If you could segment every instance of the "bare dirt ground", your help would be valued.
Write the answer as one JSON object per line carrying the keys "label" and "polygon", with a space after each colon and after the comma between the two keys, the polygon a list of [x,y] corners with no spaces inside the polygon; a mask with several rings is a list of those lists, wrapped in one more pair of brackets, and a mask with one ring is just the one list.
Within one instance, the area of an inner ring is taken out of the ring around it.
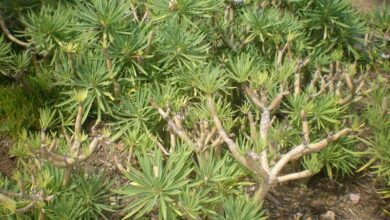
{"label": "bare dirt ground", "polygon": [[[308,183],[294,183],[286,184],[278,187],[278,191],[272,193],[276,201],[266,201],[265,206],[269,212],[270,219],[281,220],[331,220],[335,219],[346,220],[384,220],[390,218],[385,216],[383,209],[387,203],[376,193],[376,189],[381,188],[383,184],[369,173],[358,174],[338,181],[331,180],[327,177],[317,176],[313,177]],[[334,218],[325,216],[327,212],[334,214]],[[351,198],[353,196],[358,197],[358,200]]]}
{"label": "bare dirt ground", "polygon": [[9,150],[12,145],[12,143],[9,137],[2,135],[0,135],[0,175],[4,175],[8,177],[11,177],[12,173],[15,168],[16,164],[16,159],[9,156]]}
{"label": "bare dirt ground", "polygon": [[383,3],[388,4],[390,4],[390,0],[353,0],[351,1],[354,6],[360,10],[367,12],[369,12],[371,10],[377,8],[375,7],[380,7]]}

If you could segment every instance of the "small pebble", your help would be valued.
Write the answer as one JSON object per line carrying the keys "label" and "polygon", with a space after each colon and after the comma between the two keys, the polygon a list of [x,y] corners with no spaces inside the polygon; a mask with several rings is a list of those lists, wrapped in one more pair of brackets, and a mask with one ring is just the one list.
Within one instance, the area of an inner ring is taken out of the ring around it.
{"label": "small pebble", "polygon": [[349,193],[349,198],[352,204],[356,205],[357,204],[360,202],[360,196],[357,194],[355,194],[351,193],[350,195]]}
{"label": "small pebble", "polygon": [[117,145],[116,143],[116,147],[119,151],[123,151],[124,149],[124,144],[122,143],[118,143]]}
{"label": "small pebble", "polygon": [[326,213],[321,215],[320,218],[320,220],[333,220],[337,219],[335,217],[335,213],[332,211],[327,211]]}
{"label": "small pebble", "polygon": [[301,220],[303,215],[300,213],[298,213],[294,215],[294,220]]}

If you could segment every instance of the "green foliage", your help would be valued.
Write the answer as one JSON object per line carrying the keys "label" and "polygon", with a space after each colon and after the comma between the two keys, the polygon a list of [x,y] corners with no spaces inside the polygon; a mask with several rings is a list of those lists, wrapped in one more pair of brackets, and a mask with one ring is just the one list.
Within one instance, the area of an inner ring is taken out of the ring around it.
{"label": "green foliage", "polygon": [[[38,150],[40,146],[40,137],[38,134],[34,133],[29,133],[25,130],[22,130],[18,135],[16,145],[15,143],[12,149],[11,147],[10,154],[10,155],[15,156],[21,158],[27,158],[33,156],[32,152]],[[26,146],[28,146],[28,149],[26,149]]]}
{"label": "green foliage", "polygon": [[[192,127],[196,125],[196,124],[203,120],[207,121],[212,122],[211,115],[209,109],[207,105],[206,100],[202,100],[198,105],[189,107],[188,110],[188,115],[185,122],[186,123],[188,127]],[[225,124],[225,128],[228,132],[229,131],[236,125],[237,120],[235,119],[234,118],[235,112],[230,104],[227,104],[222,101],[224,100],[218,100],[216,104],[216,110],[222,120],[224,120]]]}
{"label": "green foliage", "polygon": [[373,134],[368,140],[369,148],[367,149],[367,153],[371,158],[367,165],[372,165],[372,167],[379,176],[384,177],[388,180],[388,184],[390,184],[390,157],[389,144],[388,146],[390,136],[388,135],[388,131],[390,128],[390,115],[387,113],[386,115],[387,108],[386,104],[389,100],[388,93],[389,95],[389,88],[385,81],[379,77],[378,78],[375,83],[376,84],[370,98],[371,101],[364,114],[366,120],[368,124],[373,130]]}
{"label": "green foliage", "polygon": [[248,53],[243,53],[236,57],[231,57],[228,62],[228,72],[230,77],[235,81],[239,83],[248,82],[253,82],[256,74],[260,74],[257,72],[260,71],[259,65],[263,62],[256,60],[256,58],[252,56]]}
{"label": "green foliage", "polygon": [[113,207],[110,206],[110,200],[112,183],[108,182],[106,177],[102,174],[98,174],[90,173],[91,174],[81,175],[76,179],[75,186],[75,191],[70,193],[75,193],[76,200],[80,201],[79,206],[82,210],[82,214],[83,218],[88,219],[100,219],[102,218],[107,219],[107,212],[114,212]]}
{"label": "green foliage", "polygon": [[115,32],[121,30],[125,22],[126,17],[128,17],[129,13],[127,8],[128,4],[128,0],[115,0],[110,2],[102,0],[92,0],[92,1],[77,5],[79,12],[78,10],[77,16],[80,21],[79,27],[81,31],[86,30],[94,31],[93,32],[99,39],[103,37],[103,34],[109,35],[110,40]]}
{"label": "green foliage", "polygon": [[390,7],[389,7],[386,5],[382,7],[382,11],[380,8],[376,9],[375,13],[374,14],[374,20],[375,18],[374,24],[378,26],[376,27],[379,27],[379,31],[384,32],[382,33],[387,33],[389,32],[390,18]]}
{"label": "green foliage", "polygon": [[287,12],[282,13],[281,11],[275,8],[269,8],[271,9],[259,10],[253,10],[245,12],[244,17],[244,22],[251,27],[250,35],[247,37],[246,42],[256,39],[263,43],[267,42],[266,46],[269,46],[269,43],[276,45],[281,45],[281,44],[291,40],[292,36],[297,36],[302,26],[294,17],[293,15]]}
{"label": "green foliage", "polygon": [[323,165],[328,176],[332,178],[344,177],[348,175],[352,175],[361,163],[360,156],[356,153],[357,151],[356,145],[358,144],[356,140],[345,138],[334,144],[332,144],[328,147],[319,153],[319,159]]}
{"label": "green foliage", "polygon": [[188,182],[186,178],[192,170],[189,166],[188,159],[191,153],[191,152],[187,150],[169,156],[168,160],[164,162],[160,151],[155,151],[154,155],[150,156],[145,153],[137,155],[142,172],[133,167],[130,167],[130,171],[123,174],[131,181],[130,183],[131,187],[127,187],[120,190],[115,190],[115,192],[125,195],[125,197],[132,197],[134,198],[133,202],[129,203],[125,209],[127,213],[125,218],[129,218],[133,216],[137,218],[149,213],[157,208],[161,219],[168,219],[168,216],[172,216],[175,208],[172,203],[177,196],[181,193],[182,189]]}
{"label": "green foliage", "polygon": [[388,144],[390,139],[389,135],[386,134],[381,132],[378,132],[374,137],[372,144],[371,142],[371,147],[368,151],[369,155],[373,157],[371,161],[370,162],[378,161],[377,162],[377,163],[371,166],[371,167],[376,170],[374,172],[378,175],[384,177],[388,180],[388,184],[390,184],[390,162],[389,158],[390,158],[389,148]]}
{"label": "green foliage", "polygon": [[147,33],[149,30],[149,28],[138,25],[137,26],[133,25],[130,30],[125,31],[121,34],[116,34],[111,38],[113,38],[112,43],[110,47],[110,53],[115,61],[116,61],[117,67],[126,72],[128,76],[137,76],[141,73],[147,75],[149,74],[144,70],[142,63],[143,56],[146,55],[144,51],[147,47]]}
{"label": "green foliage", "polygon": [[355,44],[363,43],[363,37],[367,30],[367,24],[359,17],[357,12],[352,7],[349,1],[345,0],[324,0],[312,1],[304,0],[302,1],[291,1],[290,5],[295,9],[292,10],[298,10],[298,13],[303,20],[303,23],[310,39],[312,39],[311,45],[313,45],[327,52],[340,47],[355,56],[359,56],[359,52],[355,49]]}
{"label": "green foliage", "polygon": [[156,49],[159,59],[158,64],[167,69],[179,66],[181,70],[185,67],[191,69],[193,66],[190,64],[198,64],[204,60],[207,55],[206,53],[209,47],[205,40],[206,35],[199,30],[189,30],[190,26],[187,24],[180,24],[175,20],[168,22],[162,26],[162,30],[158,31],[157,41],[160,46]]}
{"label": "green foliage", "polygon": [[52,219],[53,219],[74,220],[79,219],[82,217],[82,213],[81,200],[77,200],[74,195],[70,195],[67,197],[61,197],[56,200],[56,202],[51,205],[47,212],[47,216]]}
{"label": "green foliage", "polygon": [[[345,0],[241,1],[207,0],[129,0],[47,1],[5,0],[0,3],[4,22],[10,31],[0,37],[0,130],[19,135],[10,154],[19,158],[18,177],[27,183],[24,187],[11,187],[21,182],[4,180],[0,187],[13,192],[39,190],[50,198],[40,198],[29,211],[17,217],[37,219],[44,215],[50,219],[110,219],[115,208],[123,206],[124,217],[130,219],[225,219],[266,219],[262,205],[262,189],[289,180],[291,170],[309,176],[322,172],[334,179],[353,174],[362,161],[362,155],[369,158],[364,168],[370,166],[375,174],[390,180],[390,157],[388,149],[390,122],[387,106],[389,90],[387,79],[370,80],[372,72],[389,70],[388,51],[389,11],[387,6],[366,17],[362,16]],[[84,163],[69,167],[60,163],[88,155],[90,141],[86,133],[82,133],[83,128],[91,128],[96,140],[107,137],[108,129],[114,131],[109,142],[95,147],[107,147],[106,151],[123,150],[121,154],[127,153],[128,169],[122,169],[121,158],[114,160],[126,179],[117,182],[118,189],[103,175],[73,173],[74,180],[68,187],[62,184],[73,168],[84,168]],[[10,214],[29,203],[29,199],[6,199],[0,213]],[[114,205],[108,204],[113,197],[110,190],[122,196]],[[46,164],[54,161],[69,169],[59,169]],[[265,163],[271,171],[272,179],[263,174]],[[373,130],[362,132],[361,119]],[[300,152],[292,158],[283,158],[297,148]],[[39,161],[34,159],[45,154],[55,155]],[[297,160],[298,167],[289,167],[291,160]],[[364,145],[368,145],[366,151],[357,153]],[[15,43],[15,38],[27,44]],[[384,190],[383,195],[388,198],[388,191]]]}
{"label": "green foliage", "polygon": [[[154,141],[152,140],[151,135],[146,133],[142,130],[130,129],[130,130],[123,134],[122,135],[121,140],[123,141],[124,145],[124,149],[129,151],[131,152],[135,150],[139,150],[138,151],[143,149],[148,150],[153,149],[157,147]],[[115,135],[111,138],[115,140],[116,136]]]}
{"label": "green foliage", "polygon": [[[10,198],[6,200],[0,199],[0,215],[3,217],[8,216],[10,217],[15,216],[22,219],[38,219],[38,214],[34,212],[21,213],[13,215],[16,209],[25,207],[26,204],[30,203],[27,192],[28,188],[35,184],[29,179],[32,174],[37,178],[32,180],[39,182],[39,186],[46,189],[46,194],[52,198],[44,203],[37,202],[35,206],[37,210],[41,207],[50,219],[108,219],[107,212],[114,212],[113,207],[109,205],[109,198],[111,195],[111,188],[112,184],[107,181],[103,175],[91,173],[87,175],[81,174],[77,174],[78,178],[71,186],[65,188],[62,184],[62,180],[64,176],[63,170],[50,166],[45,165],[38,170],[33,174],[16,173],[13,181],[5,178],[0,178],[0,187],[8,192],[17,192],[17,187],[21,188],[25,187],[25,197],[18,196]],[[17,179],[22,179],[22,181],[14,181]],[[42,188],[35,188],[36,191]],[[33,190],[31,194],[35,193]]]}
{"label": "green foliage", "polygon": [[267,219],[264,212],[259,205],[245,197],[236,197],[230,196],[228,197],[224,199],[223,208],[224,212],[223,215],[217,217],[216,219],[224,220],[232,219],[230,220],[248,219],[253,220],[258,219],[260,220]]}
{"label": "green foliage", "polygon": [[220,11],[223,6],[223,0],[206,0],[202,1],[182,0],[176,0],[172,1],[168,0],[149,0],[148,3],[148,8],[151,9],[154,20],[158,21],[163,20],[177,18],[187,21],[191,21],[193,17],[211,17],[212,13]]}
{"label": "green foliage", "polygon": [[21,21],[26,27],[25,34],[24,34],[27,38],[31,39],[29,43],[33,45],[38,51],[46,55],[52,52],[56,48],[58,48],[59,44],[63,42],[67,42],[71,40],[75,35],[75,30],[71,28],[75,23],[73,17],[73,11],[65,6],[59,6],[55,8],[48,6],[43,6],[38,13],[32,11],[27,14]]}
{"label": "green foliage", "polygon": [[198,163],[195,163],[194,170],[196,174],[196,177],[192,185],[196,187],[201,187],[206,189],[210,191],[209,193],[213,192],[217,195],[226,195],[238,192],[235,188],[240,185],[243,184],[240,180],[244,175],[242,171],[238,169],[237,164],[232,163],[232,160],[227,155],[220,159],[212,155],[207,156],[203,156],[199,157]]}
{"label": "green foliage", "polygon": [[11,45],[5,41],[3,36],[1,36],[0,39],[0,66],[2,70],[1,71],[2,73],[6,73],[5,69],[7,68],[9,59],[9,54],[11,50]]}
{"label": "green foliage", "polygon": [[114,140],[120,137],[128,131],[148,131],[148,128],[152,126],[156,123],[157,119],[157,113],[153,110],[149,104],[148,98],[150,93],[142,91],[137,91],[136,93],[130,94],[123,98],[122,102],[118,105],[116,110],[114,116],[115,121],[111,124],[114,129],[114,134],[112,138]]}
{"label": "green foliage", "polygon": [[[162,83],[160,84],[156,83],[152,85],[151,86],[150,91],[153,96],[152,101],[156,102],[159,106],[166,107],[170,107],[173,111],[177,112],[186,107],[189,101],[189,97],[184,93],[182,89],[176,86],[167,83]],[[192,90],[192,87],[188,86],[186,90]],[[187,82],[182,83],[187,85]]]}
{"label": "green foliage", "polygon": [[116,72],[108,71],[106,67],[103,59],[99,59],[96,55],[88,55],[85,57],[81,58],[77,64],[75,74],[72,74],[68,66],[64,65],[61,69],[57,70],[58,74],[57,73],[58,80],[57,84],[66,89],[63,93],[64,95],[70,97],[58,105],[62,106],[66,105],[66,109],[70,112],[74,112],[78,103],[74,95],[75,94],[74,90],[81,91],[81,90],[89,92],[84,102],[84,106],[85,112],[83,120],[87,117],[90,111],[96,111],[98,119],[99,121],[101,118],[103,113],[108,113],[109,115],[112,111],[110,103],[115,99],[111,93],[112,80],[115,76]]}
{"label": "green foliage", "polygon": [[308,156],[305,156],[303,159],[303,164],[304,168],[309,170],[310,171],[314,173],[316,173],[320,172],[323,168],[323,161],[320,160],[318,153],[315,153]]}
{"label": "green foliage", "polygon": [[212,210],[208,208],[220,198],[216,197],[210,197],[207,190],[202,190],[185,188],[179,196],[178,200],[179,200],[178,206],[176,211],[180,216],[194,219],[201,218],[202,215],[205,214],[208,216],[214,216],[218,214]]}
{"label": "green foliage", "polygon": [[[1,195],[2,196],[0,199],[0,216],[3,217],[9,216],[12,211],[16,209],[16,202],[18,201],[12,201],[11,199],[7,198],[6,198]],[[16,190],[16,184],[11,180],[6,177],[2,176],[0,176],[0,186],[2,189],[12,191]]]}
{"label": "green foliage", "polygon": [[[368,167],[372,169],[377,176],[383,178],[388,187],[379,191],[380,195],[385,199],[390,198],[390,192],[388,189],[390,186],[390,150],[389,146],[390,136],[387,131],[390,129],[390,115],[388,110],[389,92],[389,87],[386,80],[379,75],[376,80],[373,81],[373,90],[370,95],[368,104],[363,115],[371,129],[372,134],[366,138],[365,143],[368,147],[364,153],[362,154],[368,157],[367,163],[358,170],[361,171]],[[384,207],[386,214],[389,214],[389,206]]]}
{"label": "green foliage", "polygon": [[12,54],[10,62],[10,72],[16,73],[14,79],[15,77],[18,81],[19,80],[21,76],[20,75],[28,69],[31,59],[31,57],[29,53],[25,52],[24,53],[14,54]]}
{"label": "green foliage", "polygon": [[43,90],[31,80],[29,81],[35,90],[32,93],[19,85],[8,85],[0,86],[0,132],[6,132],[14,136],[23,129],[35,129],[39,128],[39,114],[38,109],[43,107],[45,104],[45,99],[47,94],[39,93]]}
{"label": "green foliage", "polygon": [[195,95],[202,93],[206,95],[210,95],[219,92],[223,92],[227,93],[226,87],[227,81],[224,75],[224,71],[218,67],[212,67],[212,65],[202,65],[197,67],[193,67],[181,74],[180,78],[182,83],[184,84],[182,88],[185,89],[194,89]]}
{"label": "green foliage", "polygon": [[338,105],[334,97],[330,96],[320,96],[314,99],[311,99],[302,94],[302,96],[291,96],[287,99],[289,104],[287,107],[288,110],[286,111],[293,122],[295,122],[300,126],[300,116],[302,109],[306,112],[309,123],[313,125],[314,128],[321,129],[327,129],[331,128],[340,124],[340,119],[344,112],[345,108]]}

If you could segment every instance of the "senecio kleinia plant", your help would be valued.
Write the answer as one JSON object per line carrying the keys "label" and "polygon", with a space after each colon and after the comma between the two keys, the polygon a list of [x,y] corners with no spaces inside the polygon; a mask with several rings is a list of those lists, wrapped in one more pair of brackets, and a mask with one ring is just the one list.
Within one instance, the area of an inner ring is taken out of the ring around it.
{"label": "senecio kleinia plant", "polygon": [[63,126],[61,137],[56,137],[55,133],[48,134],[49,128],[54,126],[58,122],[58,118],[56,118],[56,113],[47,109],[42,109],[40,113],[40,120],[41,130],[39,135],[33,135],[32,139],[35,139],[34,143],[29,143],[30,139],[25,131],[19,141],[13,150],[13,155],[22,157],[26,156],[28,158],[32,156],[35,160],[39,160],[42,162],[46,162],[56,167],[65,169],[63,184],[68,185],[71,179],[71,172],[74,166],[75,165],[87,159],[99,146],[102,143],[103,139],[109,135],[108,131],[103,130],[103,134],[97,134],[95,128],[92,128],[92,134],[95,136],[91,142],[89,142],[88,137],[82,131],[83,103],[89,93],[86,91],[76,91],[73,97],[78,103],[76,119],[75,119],[72,133],[70,136],[68,132]]}
{"label": "senecio kleinia plant", "polygon": [[[367,105],[366,99],[372,92],[367,85],[370,71],[389,67],[389,61],[382,54],[388,54],[388,11],[371,16],[363,17],[345,0],[265,0],[257,1],[201,0],[95,0],[49,1],[5,0],[0,2],[0,70],[7,89],[16,88],[30,95],[51,93],[38,104],[43,110],[34,109],[40,116],[40,129],[23,130],[11,152],[20,162],[17,173],[39,172],[30,181],[29,188],[9,189],[7,181],[1,185],[0,202],[7,205],[0,212],[26,216],[47,216],[51,218],[89,219],[106,218],[105,213],[113,211],[105,202],[109,197],[115,205],[124,208],[113,217],[137,219],[147,218],[172,219],[263,219],[267,216],[261,205],[270,191],[277,190],[286,182],[309,178],[320,172],[334,179],[353,174],[362,163],[360,141],[369,146],[365,154],[379,175],[388,176],[388,169],[376,164],[385,161],[386,119],[377,124],[375,116],[378,105]],[[125,178],[110,195],[106,187],[98,187],[103,180],[80,176],[79,168],[106,140],[118,146],[106,150],[111,153],[118,148],[129,154],[124,157],[115,157],[115,166]],[[359,137],[364,124],[363,119],[374,129],[380,131],[375,138]],[[11,111],[0,106],[0,115],[9,116]],[[364,118],[356,115],[368,106]],[[24,100],[33,107],[34,98]],[[51,172],[42,172],[42,167],[50,167]],[[63,216],[62,206],[70,216]],[[83,130],[92,127],[88,136]],[[88,181],[94,182],[89,189],[86,185]],[[40,91],[34,91],[38,83]]]}

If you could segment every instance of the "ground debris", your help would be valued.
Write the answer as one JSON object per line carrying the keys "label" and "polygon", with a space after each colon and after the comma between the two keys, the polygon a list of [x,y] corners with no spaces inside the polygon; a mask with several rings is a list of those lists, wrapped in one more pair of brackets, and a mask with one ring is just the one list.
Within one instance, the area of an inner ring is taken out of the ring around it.
{"label": "ground debris", "polygon": [[334,212],[333,211],[329,211],[329,209],[324,215],[323,213],[320,217],[320,220],[335,220],[336,218],[336,216]]}
{"label": "ground debris", "polygon": [[350,195],[349,193],[349,198],[352,204],[358,204],[360,201],[360,196],[357,194],[351,193]]}
{"label": "ground debris", "polygon": [[[383,209],[387,204],[377,193],[377,189],[384,187],[383,183],[374,177],[367,171],[337,181],[332,180],[325,176],[317,175],[307,182],[289,183],[279,186],[277,190],[272,191],[272,195],[279,201],[281,206],[267,200],[265,203],[265,207],[269,212],[270,219],[283,220],[317,220],[322,218],[320,217],[330,211],[336,215],[335,219],[350,220],[377,220],[386,219]],[[350,194],[354,194],[352,200]]]}
{"label": "ground debris", "polygon": [[4,135],[0,135],[0,175],[4,175],[8,177],[11,177],[13,172],[16,167],[16,158],[14,157],[11,158],[9,154],[9,151],[12,146],[12,142],[10,137]]}

